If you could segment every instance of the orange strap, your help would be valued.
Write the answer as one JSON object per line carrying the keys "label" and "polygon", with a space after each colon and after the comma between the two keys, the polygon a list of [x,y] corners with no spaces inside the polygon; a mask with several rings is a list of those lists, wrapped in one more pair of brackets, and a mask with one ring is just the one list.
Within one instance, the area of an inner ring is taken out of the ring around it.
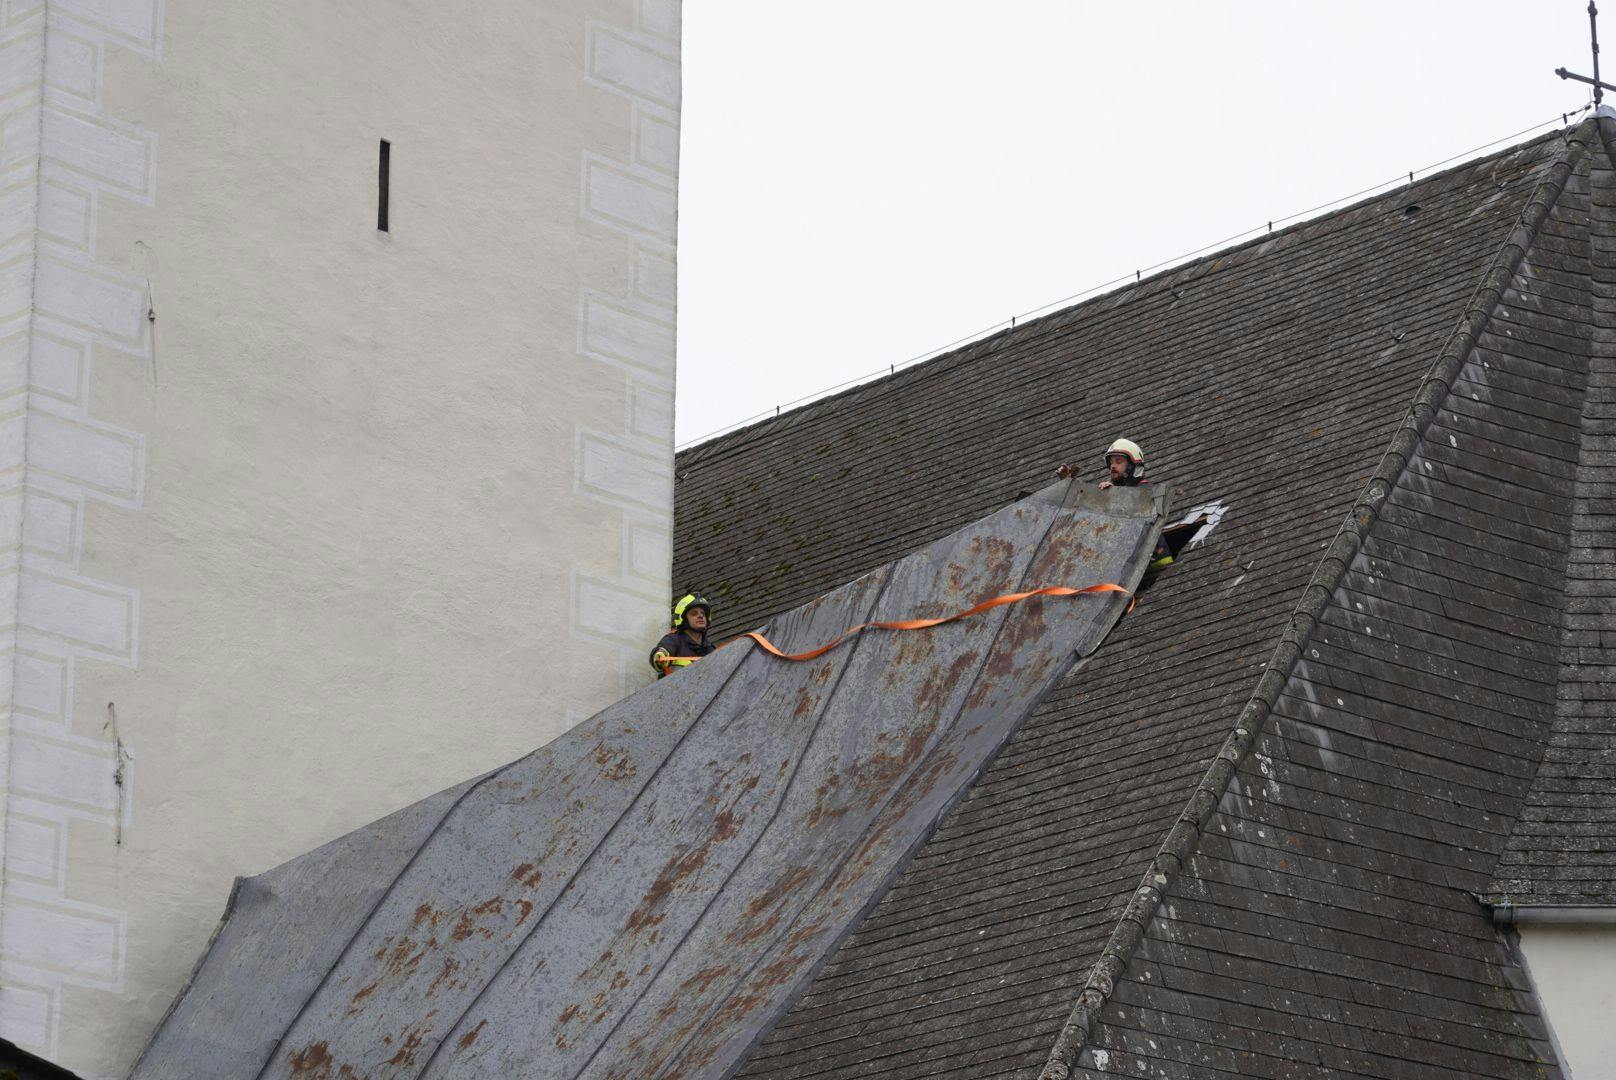
{"label": "orange strap", "polygon": [[1118,585],[1108,583],[1079,588],[1049,586],[1019,593],[1005,594],[980,603],[966,610],[941,618],[865,623],[853,627],[821,647],[805,652],[793,654],[784,653],[759,632],[749,632],[739,635],[735,640],[750,638],[773,656],[792,661],[805,661],[817,658],[853,636],[867,629],[908,630],[926,629],[968,617],[996,607],[1018,602],[1036,596],[1050,596],[1065,597],[1101,593],[1120,593],[1126,595],[1129,591]]}

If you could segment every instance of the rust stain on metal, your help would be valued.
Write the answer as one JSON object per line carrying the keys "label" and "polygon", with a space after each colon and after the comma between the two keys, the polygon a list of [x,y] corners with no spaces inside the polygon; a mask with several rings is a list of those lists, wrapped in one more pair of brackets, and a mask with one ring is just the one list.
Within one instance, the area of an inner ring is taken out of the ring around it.
{"label": "rust stain on metal", "polygon": [[376,980],[369,983],[356,992],[350,999],[351,1003],[348,1011],[350,1015],[357,1013],[363,1001],[373,993],[380,984],[380,980]]}
{"label": "rust stain on metal", "polygon": [[891,659],[888,675],[898,677],[892,685],[900,683],[904,675],[912,673],[908,669],[923,669],[935,655],[939,644],[936,634],[921,632],[904,632],[892,642],[895,652]]}
{"label": "rust stain on metal", "polygon": [[[1090,654],[1122,608],[1115,595],[1029,600],[928,631],[866,634],[813,662],[793,665],[739,646],[627,699],[511,766],[446,795],[441,807],[393,837],[387,818],[346,849],[370,852],[352,867],[321,864],[318,896],[296,897],[312,876],[296,871],[260,886],[270,899],[239,907],[148,1057],[167,1064],[135,1073],[136,1080],[287,1078],[326,1080],[387,1075],[521,1075],[674,1078],[733,1074],[737,1054],[780,1016],[945,810],[1075,658]],[[1044,585],[1138,580],[1162,516],[1138,491],[1098,498],[1061,484],[771,622],[781,640],[806,649],[859,622],[947,615],[994,595]],[[341,904],[351,938],[314,923]],[[223,1015],[237,1030],[221,1033],[204,1018]]]}
{"label": "rust stain on metal", "polygon": [[461,964],[452,956],[447,956],[443,958],[443,963],[439,973],[428,987],[426,991],[426,996],[433,996],[441,986],[452,979]]}
{"label": "rust stain on metal", "polygon": [[841,778],[834,773],[826,776],[816,790],[816,801],[806,817],[806,822],[809,828],[818,828],[825,820],[844,816],[851,807],[844,805],[835,805],[831,803],[831,796],[841,785]]}
{"label": "rust stain on metal", "polygon": [[450,935],[454,941],[463,942],[475,934],[489,940],[493,935],[494,931],[479,921],[489,916],[499,917],[503,912],[504,897],[494,897],[467,909],[462,910]]}
{"label": "rust stain on metal", "polygon": [[971,545],[973,554],[984,569],[982,576],[988,589],[1001,591],[1012,582],[1017,558],[1017,546],[1010,540],[1001,536],[992,535],[974,537]]}
{"label": "rust stain on metal", "polygon": [[697,993],[704,992],[720,979],[729,973],[730,968],[726,965],[716,965],[702,968],[679,984],[684,991]]}
{"label": "rust stain on metal", "polygon": [[866,810],[874,810],[890,793],[890,786],[908,772],[910,766],[921,758],[937,725],[934,720],[919,727],[910,730],[897,737],[883,735],[877,742],[878,747],[898,743],[895,752],[885,749],[853,763],[851,771]]}
{"label": "rust stain on metal", "polygon": [[417,950],[416,943],[412,938],[405,936],[399,940],[390,953],[386,952],[386,969],[388,974],[395,977],[404,977],[413,972],[429,949],[436,946],[436,939],[429,939],[427,944]]}
{"label": "rust stain on metal", "polygon": [[595,762],[603,768],[602,775],[607,779],[615,781],[627,780],[637,775],[637,769],[628,753],[619,751],[603,743],[597,747],[594,757]]}
{"label": "rust stain on metal", "polygon": [[772,992],[787,985],[800,974],[808,957],[793,951],[761,968],[747,984],[746,988],[731,995],[719,1010],[717,1017],[720,1022],[731,1023],[742,1020],[755,1008],[770,997]]}
{"label": "rust stain on metal", "polygon": [[636,932],[659,925],[666,916],[658,910],[679,882],[696,873],[705,864],[710,846],[710,841],[671,859],[643,897],[641,902],[629,915],[625,926],[631,932]]}
{"label": "rust stain on metal", "polygon": [[289,1054],[288,1058],[292,1071],[294,1077],[308,1077],[314,1080],[330,1075],[331,1059],[326,1042],[322,1041],[308,1046],[299,1051]]}
{"label": "rust stain on metal", "polygon": [[724,939],[733,945],[745,945],[753,943],[772,933],[785,916],[784,902],[813,876],[813,869],[806,866],[797,866],[789,869],[764,891],[753,899],[747,906],[744,913],[744,921],[727,932]]}
{"label": "rust stain on metal", "polygon": [[924,681],[914,697],[914,704],[919,711],[937,713],[947,701],[961,679],[975,671],[980,654],[977,650],[969,650],[955,656],[940,674],[934,673]]}
{"label": "rust stain on metal", "polygon": [[396,1066],[409,1066],[415,1064],[417,1054],[424,1043],[428,1028],[432,1020],[437,1014],[438,1010],[434,1009],[429,1011],[419,1024],[413,1026],[401,1034],[399,1050],[385,1063]]}

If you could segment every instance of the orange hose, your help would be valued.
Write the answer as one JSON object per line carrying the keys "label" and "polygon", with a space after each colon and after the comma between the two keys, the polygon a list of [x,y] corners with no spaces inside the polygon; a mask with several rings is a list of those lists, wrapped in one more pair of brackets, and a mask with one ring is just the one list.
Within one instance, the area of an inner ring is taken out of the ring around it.
{"label": "orange hose", "polygon": [[778,648],[759,632],[746,632],[731,640],[751,639],[766,651],[779,658],[791,661],[805,661],[817,658],[858,633],[871,628],[894,630],[915,630],[933,627],[968,617],[996,607],[1021,601],[1036,596],[1074,596],[1108,592],[1125,594],[1129,591],[1116,584],[1107,583],[1080,588],[1049,586],[1024,592],[1001,595],[978,604],[966,610],[942,618],[863,623],[851,628],[824,645],[807,652],[788,654]]}

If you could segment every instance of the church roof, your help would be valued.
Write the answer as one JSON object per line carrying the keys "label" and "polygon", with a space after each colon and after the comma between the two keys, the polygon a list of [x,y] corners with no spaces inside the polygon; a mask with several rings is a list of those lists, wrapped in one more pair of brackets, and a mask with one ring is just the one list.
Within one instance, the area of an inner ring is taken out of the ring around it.
{"label": "church roof", "polygon": [[1597,161],[1589,214],[1601,220],[1588,233],[1590,263],[1595,269],[1588,296],[1590,302],[1575,328],[1588,347],[1577,425],[1564,429],[1568,464],[1574,435],[1575,455],[1560,624],[1559,672],[1552,733],[1543,759],[1486,896],[1494,904],[1516,907],[1616,905],[1616,558],[1616,332],[1612,328],[1612,286],[1601,281],[1616,264],[1616,247],[1604,222],[1616,209],[1616,195],[1610,191],[1609,163]]}
{"label": "church roof", "polygon": [[[1121,599],[1033,600],[926,632],[866,635],[813,664],[787,664],[738,646],[639,693],[532,755],[238,885],[216,938],[135,1076],[503,1075],[791,1078],[1151,1076],[1531,1077],[1559,1075],[1539,1004],[1494,912],[1613,903],[1612,549],[1616,547],[1616,121],[1601,117],[1171,271],[679,455],[675,582],[714,595],[718,635],[761,625],[786,649],[805,647],[864,619],[936,615],[1027,584],[1137,583],[1162,520],[1195,517],[1196,536],[1120,622]],[[1157,486],[1102,495],[1080,483],[1041,489],[1059,459],[1090,464],[1117,434],[1143,442]]]}
{"label": "church roof", "polygon": [[1079,676],[1055,688],[737,1073],[749,1080],[915,1075],[969,1078],[1123,1074],[1145,1076],[1544,1076],[1558,1071],[1534,994],[1484,901],[1616,903],[1613,876],[1612,552],[1616,229],[1610,119],[1601,117],[1188,265],[687,451],[677,461],[675,584],[714,594],[719,629],[746,627],[1008,502],[1063,459],[1093,463],[1118,434],[1143,443],[1153,475],[1175,482],[1178,512],[1215,503],[1221,519],[1146,595]]}
{"label": "church roof", "polygon": [[817,657],[790,662],[741,641],[633,695],[519,761],[412,806],[260,876],[240,880],[207,954],[133,1073],[142,1080],[375,1076],[613,1078],[723,1075],[794,999],[947,808],[1049,688],[1095,650],[1126,607],[1159,538],[1166,489],[1097,490],[1066,481],[991,514],[768,622],[766,635],[780,650],[808,650],[866,621],[943,618],[995,597],[1049,587],[1103,587],[1083,596],[1027,596],[933,628],[873,629]]}

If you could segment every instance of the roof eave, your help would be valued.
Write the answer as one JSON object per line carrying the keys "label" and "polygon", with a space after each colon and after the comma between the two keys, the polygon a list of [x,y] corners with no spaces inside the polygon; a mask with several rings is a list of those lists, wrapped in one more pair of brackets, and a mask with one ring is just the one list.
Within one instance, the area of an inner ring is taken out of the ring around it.
{"label": "roof eave", "polygon": [[1616,925],[1616,905],[1592,905],[1516,904],[1505,902],[1490,903],[1484,901],[1491,910],[1493,922],[1500,925]]}

